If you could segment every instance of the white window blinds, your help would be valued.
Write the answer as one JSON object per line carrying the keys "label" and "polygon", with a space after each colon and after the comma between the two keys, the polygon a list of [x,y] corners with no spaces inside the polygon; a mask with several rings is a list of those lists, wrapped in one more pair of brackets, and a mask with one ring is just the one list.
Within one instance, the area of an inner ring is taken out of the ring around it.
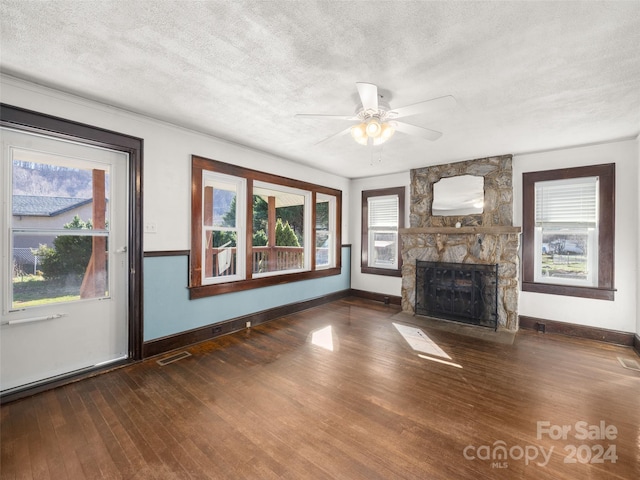
{"label": "white window blinds", "polygon": [[397,228],[398,223],[399,200],[397,195],[393,195],[389,196],[371,197],[368,200],[368,225],[370,229],[383,228]]}
{"label": "white window blinds", "polygon": [[536,226],[566,224],[575,226],[592,227],[597,225],[598,213],[597,209],[598,201],[597,195],[598,189],[598,177],[583,177],[570,179],[538,182],[535,184]]}

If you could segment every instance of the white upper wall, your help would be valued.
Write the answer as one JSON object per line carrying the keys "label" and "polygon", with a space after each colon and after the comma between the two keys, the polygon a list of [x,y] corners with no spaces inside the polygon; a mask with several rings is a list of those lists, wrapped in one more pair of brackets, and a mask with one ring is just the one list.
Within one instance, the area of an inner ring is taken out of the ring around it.
{"label": "white upper wall", "polygon": [[522,176],[523,172],[540,171],[581,166],[612,163],[616,163],[615,256],[615,300],[611,301],[527,292],[520,292],[519,315],[572,323],[627,332],[636,332],[638,281],[637,269],[638,249],[638,140],[629,140],[603,144],[538,153],[514,156],[513,164],[514,186],[514,225],[522,226]]}
{"label": "white upper wall", "polygon": [[342,243],[349,243],[348,228],[349,180],[271,155],[166,123],[6,76],[0,76],[0,101],[7,104],[118,132],[144,139],[143,185],[144,221],[157,223],[157,233],[144,235],[144,251],[190,250],[191,172],[191,155],[193,154],[253,169],[338,189],[343,192]]}

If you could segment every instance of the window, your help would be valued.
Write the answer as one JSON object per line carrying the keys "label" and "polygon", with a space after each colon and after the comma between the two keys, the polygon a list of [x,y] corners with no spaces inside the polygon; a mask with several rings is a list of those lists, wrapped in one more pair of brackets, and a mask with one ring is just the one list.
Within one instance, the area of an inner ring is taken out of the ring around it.
{"label": "window", "polygon": [[287,272],[304,271],[310,269],[310,254],[305,255],[306,248],[310,243],[310,232],[311,206],[310,202],[311,192],[262,182],[254,182],[253,199],[253,257],[253,277],[265,276]]}
{"label": "window", "polygon": [[523,291],[530,291],[611,300],[614,296],[614,203],[615,165],[609,164],[523,174]]}
{"label": "window", "polygon": [[336,234],[336,197],[320,193],[316,195],[316,244],[316,268],[318,269],[331,267],[335,262],[335,249],[331,246],[335,244]]}
{"label": "window", "polygon": [[252,170],[200,157],[192,156],[192,238],[190,284],[190,297],[195,298],[340,273],[340,223],[341,191]]}
{"label": "window", "polygon": [[238,238],[244,238],[244,223],[246,188],[246,180],[226,175],[209,172],[203,172],[203,200],[202,230],[203,240],[202,263],[204,267],[202,284],[211,284],[245,279],[244,263],[245,259],[243,242],[238,242]]}
{"label": "window", "polygon": [[402,259],[400,253],[399,229],[404,226],[404,187],[362,191],[362,239],[361,272],[366,273],[395,276],[401,276]]}

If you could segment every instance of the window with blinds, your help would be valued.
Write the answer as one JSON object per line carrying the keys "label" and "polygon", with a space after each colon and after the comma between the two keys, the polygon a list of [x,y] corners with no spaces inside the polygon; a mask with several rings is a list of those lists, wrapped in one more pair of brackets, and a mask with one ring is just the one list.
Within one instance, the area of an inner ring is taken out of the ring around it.
{"label": "window with blinds", "polygon": [[399,199],[397,195],[388,195],[386,196],[372,197],[368,198],[368,223],[369,245],[368,266],[378,268],[398,269],[398,231],[399,209]]}
{"label": "window with blinds", "polygon": [[597,205],[598,177],[589,177],[560,180],[537,182],[535,186],[536,202],[536,225],[553,224],[581,224],[593,228],[597,222]]}
{"label": "window with blinds", "polygon": [[567,179],[535,182],[535,243],[536,247],[535,262],[535,281],[541,282],[574,285],[597,286],[598,244],[598,177],[581,177]]}
{"label": "window with blinds", "polygon": [[401,277],[402,273],[402,263],[399,232],[404,226],[405,212],[404,208],[406,186],[362,191],[362,217],[361,256],[361,273]]}
{"label": "window with blinds", "polygon": [[522,291],[571,296],[603,300],[615,300],[615,164],[610,163],[541,171],[523,172],[522,179],[523,222],[522,227]]}

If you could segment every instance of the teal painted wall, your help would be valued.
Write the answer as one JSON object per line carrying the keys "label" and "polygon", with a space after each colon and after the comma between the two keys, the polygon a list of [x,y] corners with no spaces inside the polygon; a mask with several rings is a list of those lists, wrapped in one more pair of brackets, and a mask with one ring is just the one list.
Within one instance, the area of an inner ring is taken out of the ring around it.
{"label": "teal painted wall", "polygon": [[188,256],[144,257],[144,341],[152,340],[276,307],[312,299],[350,288],[350,247],[342,247],[342,273],[338,275],[221,295],[194,300],[189,300],[188,281]]}

